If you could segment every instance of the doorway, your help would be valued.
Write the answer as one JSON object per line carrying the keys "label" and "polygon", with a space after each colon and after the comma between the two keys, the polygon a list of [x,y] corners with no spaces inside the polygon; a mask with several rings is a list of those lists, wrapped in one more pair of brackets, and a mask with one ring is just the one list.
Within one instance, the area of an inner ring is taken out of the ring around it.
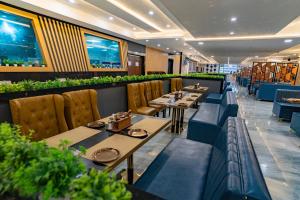
{"label": "doorway", "polygon": [[168,59],[168,74],[173,74],[173,68],[174,60],[172,59]]}
{"label": "doorway", "polygon": [[134,55],[132,54],[128,54],[128,75],[144,75],[145,73],[144,56]]}

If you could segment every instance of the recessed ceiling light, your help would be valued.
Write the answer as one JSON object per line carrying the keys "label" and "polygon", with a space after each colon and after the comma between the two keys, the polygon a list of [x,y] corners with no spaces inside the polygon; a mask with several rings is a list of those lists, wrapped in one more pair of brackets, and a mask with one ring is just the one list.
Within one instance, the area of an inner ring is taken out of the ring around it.
{"label": "recessed ceiling light", "polygon": [[154,16],[154,12],[150,10],[148,13],[148,14],[152,16],[153,14]]}
{"label": "recessed ceiling light", "polygon": [[258,58],[260,56],[255,56],[255,58]]}
{"label": "recessed ceiling light", "polygon": [[184,46],[187,46],[186,42],[185,44],[184,42]]}
{"label": "recessed ceiling light", "polygon": [[166,49],[169,50],[168,46]]}
{"label": "recessed ceiling light", "polygon": [[172,51],[175,53],[176,53],[176,50]]}
{"label": "recessed ceiling light", "polygon": [[148,38],[147,40],[144,41],[149,42]]}
{"label": "recessed ceiling light", "polygon": [[214,58],[214,56],[210,56],[213,58]]}
{"label": "recessed ceiling light", "polygon": [[203,42],[198,42],[199,45],[203,45],[205,43]]}
{"label": "recessed ceiling light", "polygon": [[290,43],[294,40],[290,39],[285,39],[284,42],[286,43]]}
{"label": "recessed ceiling light", "polygon": [[169,28],[172,26],[168,24],[167,23],[166,27]]}
{"label": "recessed ceiling light", "polygon": [[137,30],[137,28],[135,27],[133,27],[133,30]]}
{"label": "recessed ceiling light", "polygon": [[230,35],[234,35],[235,34],[232,30],[232,32],[230,32]]}
{"label": "recessed ceiling light", "polygon": [[75,0],[69,0],[70,3],[75,3]]}
{"label": "recessed ceiling light", "polygon": [[191,47],[188,49],[192,50],[194,48]]}
{"label": "recessed ceiling light", "polygon": [[110,16],[109,19],[110,20],[114,20],[114,17]]}
{"label": "recessed ceiling light", "polygon": [[162,45],[158,44],[156,45],[159,47]]}
{"label": "recessed ceiling light", "polygon": [[231,19],[231,22],[236,22],[237,21],[237,17],[231,17],[230,21]]}
{"label": "recessed ceiling light", "polygon": [[177,41],[180,39],[176,38],[174,39]]}

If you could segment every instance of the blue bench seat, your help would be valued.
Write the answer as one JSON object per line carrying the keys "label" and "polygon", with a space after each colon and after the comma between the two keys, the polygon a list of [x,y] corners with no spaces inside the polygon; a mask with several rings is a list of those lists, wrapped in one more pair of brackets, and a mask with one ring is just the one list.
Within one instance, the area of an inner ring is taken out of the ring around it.
{"label": "blue bench seat", "polygon": [[228,91],[232,91],[232,88],[228,86],[227,86],[223,92],[222,94],[214,93],[212,93],[208,94],[208,95],[205,100],[206,103],[211,103],[220,104],[225,97]]}
{"label": "blue bench seat", "polygon": [[244,122],[240,119],[230,117],[224,124],[214,144],[211,145],[181,138],[177,138],[173,139],[151,164],[145,172],[133,186],[156,195],[164,199],[177,200],[212,200],[232,200],[243,199],[270,200],[271,198],[261,172],[259,166],[253,147]]}
{"label": "blue bench seat", "polygon": [[201,103],[199,108],[197,112],[190,118],[188,125],[187,138],[193,140],[199,141],[204,143],[213,144],[218,132],[219,132],[224,123],[229,116],[236,117],[238,110],[238,106],[236,98],[234,92],[228,91],[225,98],[223,99],[221,104],[205,103]]}

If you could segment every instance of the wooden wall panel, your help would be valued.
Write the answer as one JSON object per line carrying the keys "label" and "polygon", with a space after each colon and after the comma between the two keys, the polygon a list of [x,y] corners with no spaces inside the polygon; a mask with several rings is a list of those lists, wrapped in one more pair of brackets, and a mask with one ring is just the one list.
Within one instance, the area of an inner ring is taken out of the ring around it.
{"label": "wooden wall panel", "polygon": [[168,54],[162,51],[153,48],[148,47],[146,48],[145,67],[145,72],[152,71],[168,72]]}
{"label": "wooden wall panel", "polygon": [[43,32],[45,39],[46,44],[49,51],[49,54],[52,61],[53,68],[55,72],[81,72],[88,71],[88,64],[85,58],[85,52],[81,35],[80,28],[76,26],[66,23],[45,17],[41,16],[40,15],[39,19]]}

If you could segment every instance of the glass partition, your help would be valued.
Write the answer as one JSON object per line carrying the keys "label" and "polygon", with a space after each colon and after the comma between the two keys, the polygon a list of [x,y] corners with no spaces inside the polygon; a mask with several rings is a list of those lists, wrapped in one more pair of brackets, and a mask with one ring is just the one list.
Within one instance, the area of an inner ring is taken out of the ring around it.
{"label": "glass partition", "polygon": [[45,63],[37,40],[32,21],[32,19],[27,18],[4,11],[0,9],[0,60],[1,66],[35,66],[44,67]]}
{"label": "glass partition", "polygon": [[117,41],[111,40],[85,33],[85,35],[84,33],[87,49],[87,50],[90,62],[93,68],[110,68],[114,69],[122,68],[120,54],[120,49],[119,42]]}

